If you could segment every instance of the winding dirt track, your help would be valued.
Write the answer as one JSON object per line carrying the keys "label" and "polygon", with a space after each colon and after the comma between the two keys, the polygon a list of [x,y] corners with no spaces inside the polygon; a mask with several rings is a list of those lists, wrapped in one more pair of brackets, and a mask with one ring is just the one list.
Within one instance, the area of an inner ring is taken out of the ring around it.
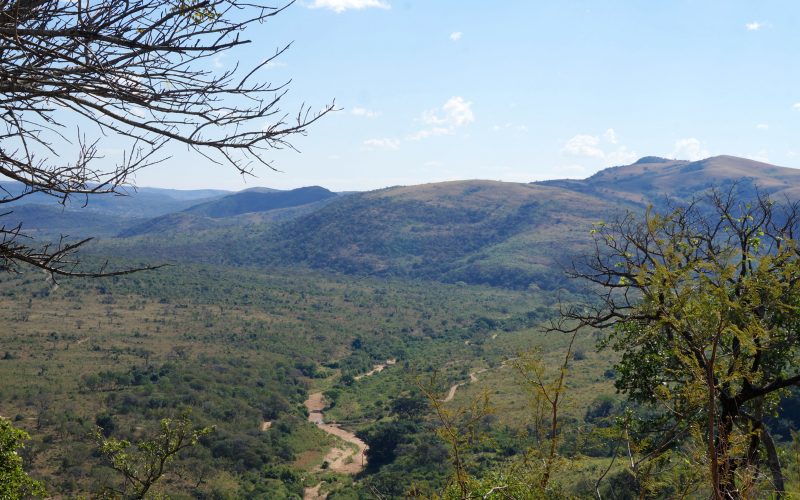
{"label": "winding dirt track", "polygon": [[365,373],[358,375],[353,378],[356,380],[360,380],[366,377],[369,377],[377,373],[379,373],[389,366],[396,364],[396,359],[387,359],[385,363],[382,363],[374,365],[373,369]]}
{"label": "winding dirt track", "polygon": [[[325,423],[322,411],[325,407],[324,396],[320,391],[309,395],[309,397],[304,403],[309,413],[308,420],[324,431],[356,446],[357,452],[348,446],[336,446],[330,449],[324,460],[329,464],[328,468],[339,473],[354,475],[362,471],[367,465],[366,453],[368,446],[351,432],[343,429],[336,424]],[[327,498],[327,494],[319,492],[323,483],[319,483],[315,486],[304,489],[304,500],[323,500]],[[396,365],[397,359],[387,359],[385,363],[376,364],[371,371],[355,377],[355,381],[379,373],[389,366]]]}
{"label": "winding dirt track", "polygon": [[324,422],[322,410],[325,406],[323,394],[319,392],[310,395],[305,404],[309,411],[308,420],[324,431],[356,446],[358,451],[356,453],[351,447],[333,447],[326,457],[330,469],[336,472],[353,475],[362,471],[367,463],[366,452],[369,446],[351,432],[341,428],[338,424],[330,424]]}
{"label": "winding dirt track", "polygon": [[328,496],[325,494],[320,494],[320,490],[323,484],[322,481],[316,485],[312,487],[308,487],[304,489],[303,500],[324,500]]}
{"label": "winding dirt track", "polygon": [[468,383],[469,382],[474,383],[478,381],[477,375],[488,370],[484,368],[479,370],[469,373],[469,381],[465,381],[461,382],[455,384],[450,387],[447,394],[444,398],[439,401],[443,402],[449,402],[453,400],[458,388]]}
{"label": "winding dirt track", "polygon": [[[349,446],[335,446],[331,448],[325,457],[329,469],[339,473],[353,475],[357,474],[363,470],[367,464],[366,452],[368,448],[367,444],[352,433],[334,424],[325,423],[322,411],[325,407],[324,397],[321,391],[310,395],[304,403],[309,412],[308,420],[324,431],[356,446],[357,452]],[[317,500],[326,498],[326,494],[320,494],[321,482],[314,487],[306,488],[304,492],[304,500]]]}

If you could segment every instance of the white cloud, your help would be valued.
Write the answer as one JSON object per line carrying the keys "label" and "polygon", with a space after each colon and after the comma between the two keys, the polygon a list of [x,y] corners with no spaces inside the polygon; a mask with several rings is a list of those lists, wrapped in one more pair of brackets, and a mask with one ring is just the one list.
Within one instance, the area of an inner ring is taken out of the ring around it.
{"label": "white cloud", "polygon": [[[635,152],[628,149],[626,146],[617,146],[619,139],[614,129],[609,127],[602,135],[579,134],[574,136],[565,143],[560,152],[565,155],[592,158],[603,160],[604,163],[613,165],[628,164],[635,160],[637,156]],[[608,150],[609,146],[616,146],[614,149]]]}
{"label": "white cloud", "polygon": [[793,104],[792,108],[796,111],[800,111],[800,102],[796,102],[798,103]]}
{"label": "white cloud", "polygon": [[355,107],[351,109],[350,113],[355,116],[363,117],[368,118],[374,118],[379,117],[382,113],[360,107]]}
{"label": "white cloud", "polygon": [[145,111],[143,108],[136,106],[132,106],[129,111],[131,114],[135,116],[140,118],[144,118],[146,115],[145,116]]}
{"label": "white cloud", "polygon": [[397,150],[400,146],[400,140],[396,139],[386,138],[378,138],[374,139],[369,139],[364,141],[363,145],[368,149]]}
{"label": "white cloud", "polygon": [[457,128],[468,124],[474,122],[475,118],[471,108],[473,102],[465,101],[462,97],[456,96],[449,99],[441,108],[427,111],[423,113],[422,118],[423,122],[430,125],[446,125],[449,127]]}
{"label": "white cloud", "polygon": [[424,129],[419,131],[413,134],[409,135],[407,139],[413,141],[417,141],[431,137],[446,135],[452,134],[453,129],[441,127],[432,127],[434,128]]}
{"label": "white cloud", "polygon": [[455,32],[454,32],[449,35],[450,40],[456,42],[461,40],[463,36],[463,33],[459,31]]}
{"label": "white cloud", "polygon": [[408,140],[419,140],[435,136],[448,135],[453,133],[457,129],[465,126],[475,121],[475,117],[471,107],[473,102],[464,100],[462,97],[456,96],[446,101],[440,108],[429,110],[423,113],[420,119],[423,123],[431,127],[419,131],[409,136]]}
{"label": "white cloud", "polygon": [[671,155],[672,158],[689,160],[691,161],[695,161],[709,157],[711,155],[707,150],[703,149],[701,142],[695,138],[686,138],[676,141],[674,149]]}
{"label": "white cloud", "polygon": [[598,158],[604,158],[605,154],[599,146],[600,144],[600,139],[599,137],[586,134],[578,134],[567,141],[561,151],[569,155],[578,156],[584,156]]}
{"label": "white cloud", "polygon": [[523,124],[517,124],[510,122],[508,122],[502,125],[498,124],[494,124],[489,130],[493,132],[510,131],[520,133],[526,133],[530,131],[527,126]]}
{"label": "white cloud", "polygon": [[747,31],[756,31],[764,27],[764,24],[756,21],[755,21],[744,24]]}
{"label": "white cloud", "polygon": [[639,156],[633,151],[628,150],[624,145],[616,150],[611,152],[606,155],[606,160],[608,164],[615,165],[625,165],[633,163]]}
{"label": "white cloud", "polygon": [[371,8],[390,9],[391,5],[384,0],[314,0],[308,7],[313,9],[322,8],[332,10],[338,13],[344,12],[345,10],[352,9],[360,10],[361,9]]}
{"label": "white cloud", "polygon": [[767,130],[769,129],[769,125],[767,124],[761,123],[756,125],[756,128],[760,130]]}
{"label": "white cloud", "polygon": [[605,133],[604,131],[603,137],[608,143],[613,144],[617,144],[618,140],[615,132],[613,128],[608,128]]}

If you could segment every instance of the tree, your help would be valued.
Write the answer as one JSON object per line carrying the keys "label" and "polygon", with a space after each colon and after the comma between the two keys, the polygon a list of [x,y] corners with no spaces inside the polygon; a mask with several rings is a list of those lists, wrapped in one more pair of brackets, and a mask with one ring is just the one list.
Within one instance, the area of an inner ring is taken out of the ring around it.
{"label": "tree", "polygon": [[159,479],[165,474],[169,465],[181,451],[195,445],[201,437],[209,434],[214,431],[214,427],[194,428],[188,413],[184,413],[176,419],[165,418],[160,421],[160,434],[153,439],[141,441],[134,446],[128,441],[105,436],[102,429],[98,429],[96,435],[100,447],[100,451],[109,461],[112,468],[120,473],[124,479],[125,485],[123,489],[115,492],[124,494],[126,498],[144,499]]}
{"label": "tree", "polygon": [[[560,430],[559,411],[563,401],[566,388],[566,378],[570,363],[574,356],[574,344],[578,331],[574,330],[572,334],[558,372],[552,381],[546,379],[546,368],[544,364],[536,353],[523,354],[512,363],[521,377],[520,382],[526,390],[531,400],[531,407],[533,411],[533,425],[536,432],[535,439],[539,443],[547,441],[547,451],[531,450],[543,465],[539,486],[542,491],[546,491],[557,462],[557,447],[560,436]],[[548,416],[550,420],[548,426],[546,421]]]}
{"label": "tree", "polygon": [[769,470],[772,488],[780,498],[785,488],[779,457],[764,418],[776,412],[781,394],[800,382],[797,364],[800,359],[800,250],[796,239],[800,225],[798,203],[779,204],[758,192],[751,201],[742,200],[734,188],[668,211],[663,215],[649,209],[642,220],[630,214],[612,223],[597,223],[592,231],[595,245],[593,255],[575,264],[569,274],[598,286],[598,303],[568,310],[558,329],[568,331],[587,326],[608,330],[604,343],[621,354],[616,387],[634,401],[651,405],[655,418],[648,424],[654,435],[643,455],[652,458],[674,448],[692,435],[699,435],[704,443],[710,489],[715,499],[740,499],[763,477],[762,468]]}
{"label": "tree", "polygon": [[[315,113],[304,104],[292,118],[278,107],[288,89],[287,84],[273,85],[256,81],[258,72],[289,47],[284,47],[247,69],[213,70],[212,59],[250,42],[240,36],[246,27],[267,21],[291,4],[275,7],[256,1],[226,0],[74,0],[0,0],[0,122],[5,126],[0,135],[0,175],[22,184],[22,189],[0,192],[0,204],[8,204],[37,192],[54,197],[62,203],[76,197],[85,204],[89,195],[120,194],[138,170],[165,161],[162,150],[168,143],[179,143],[216,163],[228,165],[248,176],[257,163],[273,168],[263,154],[270,149],[290,147],[289,139],[330,111],[332,104]],[[14,271],[20,262],[33,265],[53,275],[93,276],[115,274],[104,269],[87,271],[76,266],[75,251],[89,240],[33,245],[21,227],[0,226],[0,269]],[[126,150],[121,160],[111,165],[102,161],[101,139]]]}
{"label": "tree", "polygon": [[29,477],[22,468],[22,459],[16,451],[22,448],[24,443],[29,437],[27,433],[21,430],[14,428],[8,420],[0,417],[0,498],[11,499],[28,498],[32,496],[43,497],[47,494],[41,483]]}

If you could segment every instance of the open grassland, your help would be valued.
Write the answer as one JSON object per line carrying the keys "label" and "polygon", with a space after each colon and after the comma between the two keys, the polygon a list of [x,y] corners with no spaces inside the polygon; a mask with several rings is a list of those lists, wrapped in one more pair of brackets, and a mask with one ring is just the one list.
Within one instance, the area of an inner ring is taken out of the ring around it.
{"label": "open grassland", "polygon": [[[435,432],[441,423],[419,387],[436,392],[443,408],[455,413],[488,394],[490,410],[480,419],[476,438],[465,455],[469,471],[477,476],[510,467],[515,459],[545,444],[547,423],[515,365],[521,356],[531,356],[541,364],[544,383],[556,381],[570,338],[543,328],[559,309],[555,295],[533,290],[523,291],[399,279],[358,278],[314,272],[197,266],[182,266],[115,279],[64,281],[54,288],[37,273],[17,276],[0,284],[0,413],[33,435],[23,455],[33,475],[44,480],[52,492],[66,498],[95,493],[119,480],[96,453],[96,432],[134,441],[152,434],[160,419],[190,408],[196,425],[217,427],[183,458],[161,484],[161,491],[177,498],[296,498],[317,485],[332,499],[368,498],[375,490],[391,498],[415,488],[425,496],[442,491],[449,473],[448,446]],[[614,390],[613,353],[596,350],[597,334],[585,331],[575,339],[560,408],[559,454],[565,458],[554,471],[554,479],[572,494],[591,495],[597,479],[603,476],[605,488],[625,478],[625,459],[610,460],[619,441],[603,437],[623,407]],[[333,451],[348,446],[308,421],[304,400],[315,391],[326,395],[325,420],[355,433],[372,449],[367,469],[357,476],[335,472]],[[792,451],[785,450],[791,482],[796,475]],[[564,291],[562,300],[578,300]]]}
{"label": "open grassland", "polygon": [[[353,375],[368,371],[376,360],[396,358],[399,363],[384,372],[391,377],[421,353],[432,353],[423,362],[433,367],[455,353],[467,362],[471,354],[461,337],[483,317],[502,319],[521,315],[537,306],[531,296],[495,289],[397,281],[376,281],[316,273],[274,272],[189,266],[113,279],[64,281],[57,288],[45,282],[39,273],[19,276],[0,284],[0,415],[11,418],[35,437],[25,452],[35,476],[44,478],[52,490],[70,496],[113,483],[113,476],[96,455],[92,433],[98,424],[111,436],[135,439],[151,431],[159,419],[191,406],[196,423],[218,427],[182,464],[184,472],[163,482],[167,492],[194,487],[209,494],[235,486],[242,495],[270,491],[288,495],[300,491],[306,479],[303,471],[317,469],[334,441],[306,421],[302,403],[311,387],[325,389],[341,378],[342,373]],[[386,405],[397,393],[387,386],[379,398],[364,390],[365,396]],[[359,380],[359,384],[385,380],[383,374]],[[402,378],[396,390],[407,389],[407,380]],[[272,424],[262,432],[263,422]]]}

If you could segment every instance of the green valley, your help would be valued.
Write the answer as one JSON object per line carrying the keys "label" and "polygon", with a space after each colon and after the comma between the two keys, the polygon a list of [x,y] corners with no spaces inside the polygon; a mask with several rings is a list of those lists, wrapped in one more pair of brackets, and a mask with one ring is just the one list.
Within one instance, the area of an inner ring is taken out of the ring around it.
{"label": "green valley", "polygon": [[[9,276],[0,285],[0,414],[33,436],[22,453],[28,471],[54,495],[99,497],[122,481],[98,450],[98,435],[135,442],[156,434],[159,420],[189,411],[194,426],[214,428],[182,455],[154,490],[174,498],[358,498],[454,495],[456,471],[469,473],[476,491],[489,491],[494,480],[523,492],[541,472],[536,466],[552,437],[546,397],[558,390],[557,451],[550,490],[554,498],[633,494],[637,491],[623,447],[631,445],[630,415],[649,409],[628,403],[615,390],[617,354],[597,348],[605,335],[589,329],[575,337],[547,330],[570,305],[593,304],[593,288],[565,278],[564,268],[590,251],[595,224],[665,202],[640,187],[647,182],[674,201],[702,193],[704,172],[717,186],[737,182],[742,161],[722,157],[692,164],[651,159],[603,172],[587,180],[520,184],[479,181],[451,182],[336,195],[315,189],[309,198],[264,191],[229,200],[225,193],[149,220],[112,211],[91,212],[115,221],[117,237],[105,236],[83,253],[83,266],[96,266],[109,259],[114,268],[169,263],[168,267],[116,277],[49,281],[34,271]],[[749,182],[777,195],[788,193],[785,169],[748,164],[754,176]],[[679,167],[699,185],[670,193],[657,179]],[[331,433],[334,428],[367,444],[366,468],[361,469],[357,450]],[[789,432],[780,431],[787,471],[797,471]],[[85,231],[104,227],[79,211],[67,214],[86,223]],[[774,429],[793,428],[796,415],[781,413]],[[453,442],[462,447],[461,470],[452,463]],[[441,431],[449,425],[460,433],[452,442]],[[533,373],[543,383],[539,390],[524,381]],[[564,386],[554,386],[565,365]],[[309,407],[320,416],[309,421]]]}

